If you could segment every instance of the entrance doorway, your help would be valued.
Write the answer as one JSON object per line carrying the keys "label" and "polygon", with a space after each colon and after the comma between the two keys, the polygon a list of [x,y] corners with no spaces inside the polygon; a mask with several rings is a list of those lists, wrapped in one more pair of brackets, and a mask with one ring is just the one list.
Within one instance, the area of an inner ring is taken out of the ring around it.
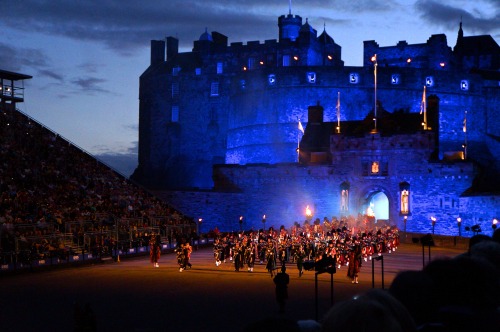
{"label": "entrance doorway", "polygon": [[361,213],[371,216],[375,217],[375,220],[389,220],[389,202],[388,198],[385,193],[379,191],[370,194],[367,198],[366,202],[364,206],[364,211]]}

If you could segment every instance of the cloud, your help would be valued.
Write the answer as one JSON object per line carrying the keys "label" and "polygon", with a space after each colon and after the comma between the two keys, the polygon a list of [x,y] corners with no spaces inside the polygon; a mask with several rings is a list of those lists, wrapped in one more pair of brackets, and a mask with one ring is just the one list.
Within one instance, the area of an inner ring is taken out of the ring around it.
{"label": "cloud", "polygon": [[42,69],[37,72],[41,75],[39,76],[44,76],[49,77],[62,82],[64,80],[62,75],[60,75],[50,70],[44,69]]}
{"label": "cloud", "polygon": [[[145,2],[125,0],[92,1],[40,0],[23,0],[3,3],[0,13],[0,22],[11,28],[29,32],[35,31],[42,34],[62,36],[76,40],[93,41],[104,44],[122,55],[128,55],[141,48],[148,47],[149,40],[165,38],[165,33],[179,38],[181,48],[192,48],[192,42],[203,33],[205,26],[211,31],[215,30],[224,34],[232,33],[236,41],[254,40],[255,36],[262,36],[261,39],[277,39],[277,31],[268,30],[270,22],[276,22],[277,16],[288,13],[288,4],[282,0],[255,0],[250,3],[246,0],[220,0],[216,1],[196,0],[187,0],[151,1]],[[352,1],[336,0],[325,1],[321,0],[310,0],[306,3],[298,2],[293,4],[292,13],[319,13],[324,9],[347,13],[373,12],[392,10],[395,5],[394,1],[375,2],[367,0]],[[328,21],[330,25],[346,21],[323,17],[323,21]],[[223,25],[225,31],[219,31]],[[20,19],[23,23],[19,24]]]}
{"label": "cloud", "polygon": [[[476,5],[468,9],[464,7],[456,7],[444,4],[435,0],[418,0],[415,4],[416,10],[420,13],[420,17],[425,21],[436,26],[448,29],[457,29],[459,20],[462,20],[464,24],[464,30],[471,33],[481,33],[485,34],[498,33],[500,26],[500,1],[494,0],[485,0],[473,2]],[[490,8],[486,13],[483,8]],[[482,6],[483,10],[480,10],[480,3]]]}
{"label": "cloud", "polygon": [[76,79],[71,82],[72,83],[78,87],[79,89],[84,91],[89,94],[92,94],[96,92],[101,93],[110,93],[110,91],[100,87],[99,85],[106,82],[106,80],[100,78],[92,77],[88,77],[84,78],[80,78]]}
{"label": "cloud", "polygon": [[27,66],[42,69],[48,68],[48,58],[44,52],[38,49],[30,48],[16,48],[6,44],[0,42],[0,62],[2,65],[2,69],[6,70],[15,71],[19,71],[22,67]]}

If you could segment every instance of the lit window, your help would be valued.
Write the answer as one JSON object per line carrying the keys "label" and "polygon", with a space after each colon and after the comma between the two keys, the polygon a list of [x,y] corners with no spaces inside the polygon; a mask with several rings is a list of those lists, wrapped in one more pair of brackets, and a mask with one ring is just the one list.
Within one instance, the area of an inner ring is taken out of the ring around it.
{"label": "lit window", "polygon": [[261,66],[264,65],[264,61],[260,61],[259,63]]}
{"label": "lit window", "polygon": [[217,82],[212,82],[211,85],[211,90],[210,95],[213,96],[219,96],[219,83]]}
{"label": "lit window", "polygon": [[343,182],[340,187],[341,200],[340,204],[340,208],[341,212],[347,212],[349,209],[349,192],[350,186],[348,182]]}
{"label": "lit window", "polygon": [[217,65],[217,74],[222,74],[223,72],[223,64],[222,62],[218,62]]}
{"label": "lit window", "polygon": [[391,78],[391,84],[396,85],[400,84],[400,75],[398,74],[393,74]]}
{"label": "lit window", "polygon": [[195,71],[196,76],[197,75],[201,75],[201,68],[196,68]]}
{"label": "lit window", "polygon": [[430,77],[426,77],[425,83],[427,87],[432,87],[434,85],[434,81],[432,76],[428,76]]}
{"label": "lit window", "polygon": [[177,82],[173,82],[171,87],[172,97],[173,98],[177,98],[179,95],[179,83]]}
{"label": "lit window", "polygon": [[374,161],[373,163],[372,161],[371,168],[371,173],[374,174],[378,174],[379,172],[379,163],[378,161]]}
{"label": "lit window", "polygon": [[352,84],[357,84],[359,81],[359,75],[356,73],[351,73],[349,76],[349,82]]}
{"label": "lit window", "polygon": [[348,204],[349,190],[347,189],[343,189],[341,192],[341,211],[348,211]]}
{"label": "lit window", "polygon": [[445,67],[446,64],[443,62],[442,61],[439,65],[441,66],[439,67],[443,67],[441,68]]}
{"label": "lit window", "polygon": [[410,213],[409,212],[409,190],[405,189],[401,191],[401,213],[406,214]]}
{"label": "lit window", "polygon": [[409,58],[406,60],[407,64],[409,64],[413,61],[411,60],[413,59]]}
{"label": "lit window", "polygon": [[290,55],[283,55],[283,67],[286,67],[290,66]]}
{"label": "lit window", "polygon": [[268,77],[268,81],[269,85],[274,85],[276,82],[276,75],[274,74],[270,74]]}
{"label": "lit window", "polygon": [[461,90],[463,91],[467,91],[469,88],[469,84],[468,80],[462,80],[460,86]]}
{"label": "lit window", "polygon": [[314,72],[308,72],[307,75],[307,79],[309,83],[316,83],[316,73]]}
{"label": "lit window", "polygon": [[171,122],[178,122],[179,120],[179,106],[172,106],[171,113]]}
{"label": "lit window", "polygon": [[251,69],[249,70],[255,69],[255,62],[256,62],[255,58],[249,58],[248,61],[248,69]]}
{"label": "lit window", "polygon": [[293,55],[293,60],[296,61],[300,60],[299,59],[299,57],[295,55],[294,57]]}
{"label": "lit window", "polygon": [[332,55],[328,55],[327,58],[330,62],[331,61],[333,60],[333,56]]}

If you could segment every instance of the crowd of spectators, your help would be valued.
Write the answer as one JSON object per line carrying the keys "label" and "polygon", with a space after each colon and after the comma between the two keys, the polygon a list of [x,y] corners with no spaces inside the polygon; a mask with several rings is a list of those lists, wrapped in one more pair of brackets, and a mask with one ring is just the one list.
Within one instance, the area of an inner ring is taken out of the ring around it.
{"label": "crowd of spectators", "polygon": [[8,109],[0,109],[0,253],[13,252],[27,249],[40,255],[52,250],[66,250],[70,247],[98,247],[121,240],[119,234],[124,234],[123,239],[133,241],[152,229],[160,231],[166,236],[173,232],[190,234],[196,227],[194,222],[125,177],[55,133],[44,127],[24,114]]}

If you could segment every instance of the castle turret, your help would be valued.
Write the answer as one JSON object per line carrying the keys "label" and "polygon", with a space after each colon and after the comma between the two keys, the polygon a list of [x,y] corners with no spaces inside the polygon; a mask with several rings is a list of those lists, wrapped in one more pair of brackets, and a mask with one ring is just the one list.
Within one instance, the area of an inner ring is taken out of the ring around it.
{"label": "castle turret", "polygon": [[193,51],[197,52],[201,51],[202,52],[207,52],[210,50],[211,46],[213,43],[213,39],[211,34],[209,33],[207,28],[206,28],[204,33],[201,34],[199,40],[195,41],[194,42],[194,46]]}
{"label": "castle turret", "polygon": [[300,29],[302,25],[302,20],[301,16],[297,15],[293,16],[290,11],[287,16],[283,15],[279,17],[278,21],[279,31],[279,39],[280,43],[283,39],[288,39],[294,42],[298,38]]}

